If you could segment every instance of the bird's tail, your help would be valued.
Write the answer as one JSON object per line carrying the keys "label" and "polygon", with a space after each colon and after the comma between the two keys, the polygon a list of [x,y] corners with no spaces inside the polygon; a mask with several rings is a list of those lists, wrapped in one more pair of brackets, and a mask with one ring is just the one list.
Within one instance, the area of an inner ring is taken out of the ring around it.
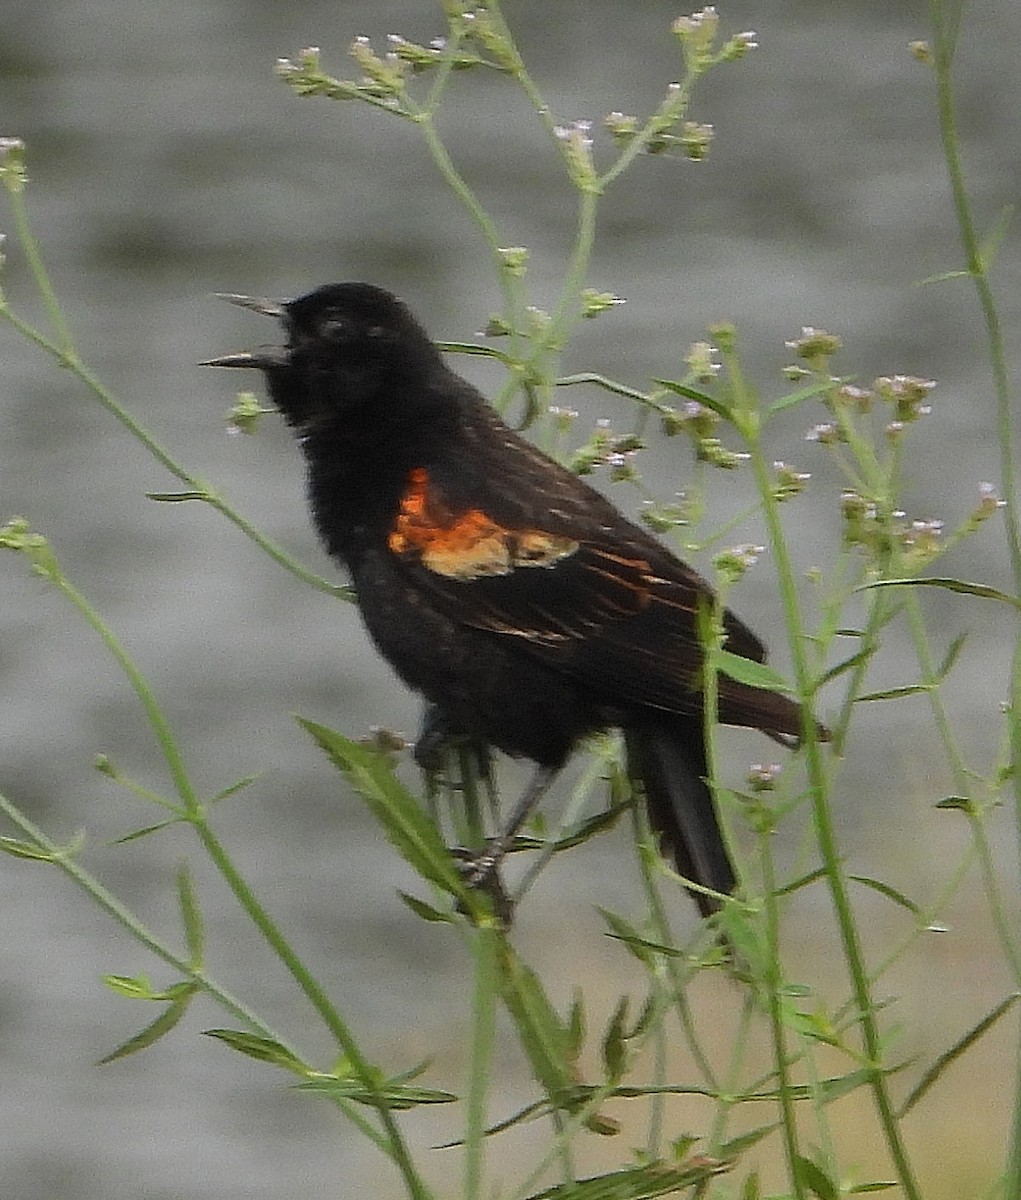
{"label": "bird's tail", "polygon": [[[643,785],[651,825],[659,837],[664,851],[672,855],[680,874],[697,883],[727,895],[734,890],[736,879],[717,819],[711,794],[705,780],[707,769],[702,718],[671,716],[668,721],[648,723],[625,731],[629,770]],[[719,902],[702,893],[693,892],[692,896],[704,917],[718,910]]]}

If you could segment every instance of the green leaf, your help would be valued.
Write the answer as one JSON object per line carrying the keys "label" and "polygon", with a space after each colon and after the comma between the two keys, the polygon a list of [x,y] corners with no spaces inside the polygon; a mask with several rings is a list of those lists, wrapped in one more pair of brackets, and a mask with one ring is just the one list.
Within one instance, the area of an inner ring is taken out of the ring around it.
{"label": "green leaf", "polygon": [[890,885],[870,877],[851,874],[849,878],[874,890],[892,900],[897,904],[911,912],[914,916],[919,917],[923,914],[921,908],[901,892]]}
{"label": "green leaf", "polygon": [[660,1160],[554,1186],[529,1198],[529,1200],[647,1200],[688,1189],[728,1170],[730,1163],[704,1158],[696,1158],[680,1164]]}
{"label": "green leaf", "polygon": [[574,1060],[572,1056],[571,1035],[549,1000],[538,978],[520,959],[510,946],[505,942],[500,964],[503,999],[511,1016],[535,1077],[553,1099],[574,1084]]}
{"label": "green leaf", "polygon": [[1015,992],[1010,994],[941,1055],[937,1059],[904,1101],[897,1114],[898,1120],[904,1117],[928,1091],[948,1067],[959,1058],[1005,1014],[1021,997],[1021,993]]}
{"label": "green leaf", "polygon": [[137,829],[115,839],[109,844],[113,845],[122,845],[158,832],[173,825],[180,824],[183,819],[175,817],[150,826]]}
{"label": "green leaf", "polygon": [[411,895],[402,891],[398,891],[398,897],[415,915],[429,922],[444,923],[451,923],[455,920],[451,913],[442,911]]}
{"label": "green leaf", "polygon": [[723,402],[705,393],[680,382],[658,379],[654,379],[655,383],[673,393],[701,404],[729,422],[733,422],[733,414],[730,408]]}
{"label": "green leaf", "polygon": [[145,493],[148,499],[159,502],[174,503],[193,501],[209,501],[209,493],[198,491],[184,491],[172,493],[161,493],[157,492]]}
{"label": "green leaf", "polygon": [[813,693],[817,692],[828,683],[870,658],[874,651],[870,649],[863,649],[839,662],[822,674],[813,684]]}
{"label": "green leaf", "polygon": [[270,1038],[247,1032],[220,1028],[204,1030],[203,1035],[223,1042],[240,1053],[257,1060],[281,1067],[305,1078],[310,1075],[310,1068],[280,1042]]}
{"label": "green leaf", "polygon": [[234,795],[240,791],[248,787],[261,778],[264,772],[257,772],[242,778],[218,792],[211,799],[210,803],[215,803]]}
{"label": "green leaf", "polygon": [[857,1194],[874,1193],[898,1187],[900,1185],[895,1181],[874,1181],[872,1182],[854,1185],[849,1188],[849,1194],[853,1195]]}
{"label": "green leaf", "polygon": [[134,977],[129,977],[114,975],[102,975],[102,980],[111,990],[120,995],[133,999],[153,1000],[157,997],[157,993],[147,976],[141,975]]}
{"label": "green leaf", "polygon": [[363,1082],[354,1077],[322,1076],[308,1079],[303,1083],[296,1085],[295,1090],[312,1092],[340,1099],[354,1101],[371,1107],[398,1110],[406,1110],[423,1105],[442,1104],[456,1102],[459,1098],[456,1094],[436,1089],[406,1086],[393,1082],[384,1082],[371,1091],[366,1088]]}
{"label": "green leaf", "polygon": [[823,868],[819,868],[784,885],[776,890],[776,895],[781,896],[791,894],[826,877],[827,871]]}
{"label": "green leaf", "polygon": [[982,263],[983,271],[988,272],[994,262],[1001,243],[1006,235],[1014,210],[1014,206],[1009,204],[1001,209],[989,231],[982,240],[979,250],[979,256]]}
{"label": "green leaf", "polygon": [[204,929],[202,917],[197,898],[187,866],[182,864],[177,875],[177,883],[178,899],[189,957],[189,965],[197,970],[202,965],[204,948]]}
{"label": "green leaf", "polygon": [[821,1200],[839,1200],[839,1187],[816,1163],[804,1156],[797,1156],[795,1160],[795,1167],[799,1181]]}
{"label": "green leaf", "polygon": [[930,275],[918,281],[916,286],[925,286],[935,283],[948,281],[963,278],[971,278],[971,272],[964,270],[954,270],[943,272]]}
{"label": "green leaf", "polygon": [[683,952],[674,947],[653,942],[642,936],[638,929],[616,914],[597,906],[597,910],[610,927],[610,936],[622,942],[642,964],[649,966],[654,963],[656,955],[665,955],[669,957],[682,957]]}
{"label": "green leaf", "polygon": [[[634,799],[612,804],[608,808],[586,820],[572,832],[557,840],[553,847],[554,852],[558,853],[584,843],[596,835],[616,825],[622,815],[634,807]],[[540,848],[545,844],[539,843]]]}
{"label": "green leaf", "polygon": [[513,370],[521,364],[517,360],[507,353],[492,346],[474,343],[445,341],[435,343],[443,353],[455,353],[496,359]]}
{"label": "green leaf", "polygon": [[779,398],[768,405],[766,411],[771,414],[779,412],[822,394],[829,392],[836,386],[832,380],[820,380]]}
{"label": "green leaf", "polygon": [[937,671],[937,679],[941,682],[947,677],[955,665],[960,653],[964,646],[968,636],[966,632],[957,636],[952,642]]}
{"label": "green leaf", "polygon": [[149,1047],[173,1029],[179,1022],[186,1010],[191,996],[197,989],[193,987],[186,997],[173,1002],[150,1024],[99,1060],[99,1065],[104,1065],[142,1050]]}
{"label": "green leaf", "polygon": [[572,1061],[576,1061],[584,1044],[586,1033],[586,1020],[584,1008],[584,997],[580,990],[576,990],[574,994],[566,1028],[568,1058]]}
{"label": "green leaf", "polygon": [[329,728],[299,717],[298,722],[312,737],[367,804],[388,838],[405,860],[424,878],[453,896],[473,914],[485,915],[484,898],[466,887],[434,822],[414,797],[398,780],[387,757],[374,749],[360,744]]}
{"label": "green leaf", "polygon": [[731,1139],[719,1147],[719,1157],[730,1160],[735,1159],[782,1126],[782,1122],[774,1122],[767,1125],[750,1130]]}
{"label": "green leaf", "polygon": [[917,694],[926,694],[932,691],[932,686],[927,684],[915,684],[886,689],[861,695],[855,698],[855,703],[860,703],[892,699],[898,699]]}
{"label": "green leaf", "polygon": [[0,840],[0,850],[14,857],[30,860],[52,862],[60,860],[63,856],[60,852],[46,850],[34,844],[10,837],[2,836]]}
{"label": "green leaf", "polygon": [[956,795],[947,797],[937,802],[934,806],[936,809],[949,810],[960,810],[969,813],[974,813],[974,806],[972,800],[966,797]]}
{"label": "green leaf", "polygon": [[790,695],[795,691],[788,682],[776,671],[768,665],[754,661],[721,649],[712,652],[712,660],[718,670],[734,680],[756,688]]}
{"label": "green leaf", "polygon": [[854,591],[863,591],[881,587],[918,586],[939,588],[955,592],[996,600],[1021,610],[1021,600],[987,585],[949,578],[933,577],[918,578],[888,579],[874,581],[858,586]]}
{"label": "green leaf", "polygon": [[629,1003],[627,996],[620,998],[609,1022],[602,1046],[602,1058],[608,1083],[621,1080],[627,1066],[625,1022]]}
{"label": "green leaf", "polygon": [[740,1200],[761,1200],[761,1193],[758,1173],[753,1171],[746,1179],[741,1191]]}

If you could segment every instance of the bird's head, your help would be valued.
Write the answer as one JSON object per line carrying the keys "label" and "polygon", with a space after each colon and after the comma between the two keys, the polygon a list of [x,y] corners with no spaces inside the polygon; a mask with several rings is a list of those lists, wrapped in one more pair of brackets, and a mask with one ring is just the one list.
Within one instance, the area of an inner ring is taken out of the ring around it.
{"label": "bird's head", "polygon": [[368,404],[392,402],[406,380],[427,378],[441,361],[437,349],[402,301],[387,291],[365,283],[349,282],[325,285],[301,297],[284,302],[227,294],[222,299],[279,320],[286,336],[285,344],[216,358],[200,365],[263,370],[271,397],[288,422],[302,432],[339,420]]}

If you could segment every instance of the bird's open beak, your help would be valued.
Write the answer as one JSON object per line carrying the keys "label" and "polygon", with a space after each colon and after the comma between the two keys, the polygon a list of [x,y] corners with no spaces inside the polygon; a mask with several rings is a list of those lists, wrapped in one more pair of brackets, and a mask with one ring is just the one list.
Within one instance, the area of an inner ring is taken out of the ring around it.
{"label": "bird's open beak", "polygon": [[286,302],[272,300],[261,298],[229,293],[215,293],[216,297],[234,305],[248,309],[270,317],[281,318],[286,314]]}
{"label": "bird's open beak", "polygon": [[[265,347],[256,352],[243,352],[227,355],[199,363],[200,366],[265,369],[289,365],[289,354],[284,347]],[[280,319],[286,315],[286,306],[284,302],[230,293],[216,293],[217,298],[264,315]]]}
{"label": "bird's open beak", "polygon": [[265,369],[288,366],[290,359],[289,352],[283,347],[266,347],[256,352],[241,352],[227,355],[198,363],[199,366]]}

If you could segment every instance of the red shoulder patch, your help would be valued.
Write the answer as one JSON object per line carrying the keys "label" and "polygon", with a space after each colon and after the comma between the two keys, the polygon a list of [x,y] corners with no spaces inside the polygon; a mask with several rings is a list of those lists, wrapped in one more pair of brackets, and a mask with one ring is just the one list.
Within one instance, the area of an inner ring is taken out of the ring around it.
{"label": "red shoulder patch", "polygon": [[388,537],[388,546],[392,552],[403,557],[417,557],[426,568],[446,577],[464,581],[486,576],[505,575],[520,567],[549,567],[577,550],[579,543],[569,538],[534,529],[512,530],[500,525],[480,509],[472,508],[459,512],[452,511],[430,483],[428,472],[421,467],[410,472],[396,521]]}

